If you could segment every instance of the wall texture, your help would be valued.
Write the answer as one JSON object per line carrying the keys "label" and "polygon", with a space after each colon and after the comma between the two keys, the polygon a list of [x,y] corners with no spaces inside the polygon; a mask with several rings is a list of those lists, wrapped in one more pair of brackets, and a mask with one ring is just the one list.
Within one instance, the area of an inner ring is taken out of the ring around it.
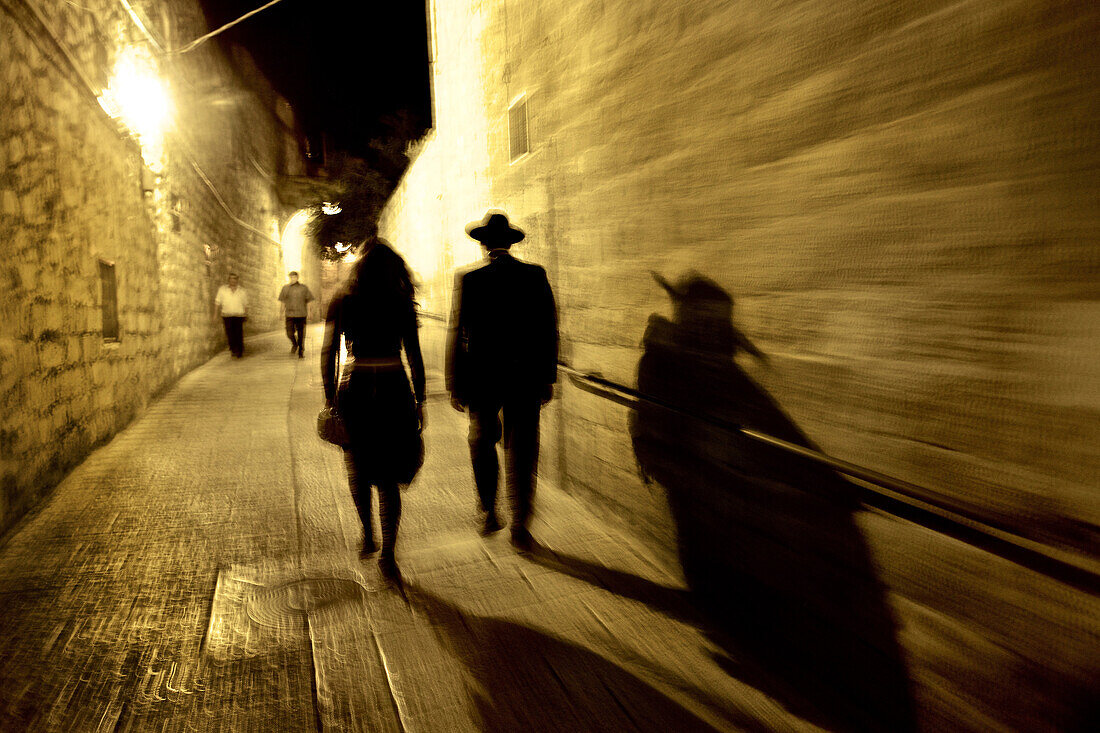
{"label": "wall texture", "polygon": [[[735,301],[734,322],[770,359],[766,366],[746,361],[747,368],[826,451],[930,487],[937,495],[1029,534],[1080,546],[1097,538],[1043,530],[1065,516],[1100,524],[1100,503],[1095,493],[1100,385],[1095,367],[1097,308],[1097,136],[1089,133],[1098,101],[1096,52],[1088,41],[1099,19],[1086,3],[971,3],[796,3],[765,11],[753,3],[701,3],[671,13],[654,12],[653,3],[596,3],[536,12],[521,3],[502,3],[484,53],[508,74],[489,87],[485,107],[497,116],[488,148],[494,199],[554,237],[531,255],[548,262],[555,250],[572,366],[632,384],[649,313],[669,313],[670,302],[649,271],[673,281],[694,270],[719,284]],[[503,115],[507,102],[520,93],[528,94],[533,156],[508,166]],[[594,488],[626,476],[598,475]]]}
{"label": "wall texture", "polygon": [[[77,4],[51,0],[5,0],[0,5],[0,187],[3,300],[0,309],[0,530],[9,527],[93,446],[109,438],[158,393],[225,345],[221,325],[214,320],[213,295],[230,270],[238,271],[254,305],[249,331],[269,330],[280,325],[276,295],[285,278],[279,233],[291,213],[276,198],[276,176],[303,171],[292,128],[276,114],[280,103],[246,58],[229,59],[212,43],[183,56],[155,57],[174,107],[161,154],[153,155],[97,102],[125,48],[151,46],[117,2],[93,1]],[[133,4],[162,47],[177,47],[207,30],[197,3],[186,0]],[[99,262],[113,263],[117,282],[119,339],[104,339]],[[319,267],[307,257],[304,280],[319,292]]]}
{"label": "wall texture", "polygon": [[[547,266],[560,303],[564,359],[573,367],[632,387],[650,366],[657,388],[720,419],[763,423],[833,455],[926,487],[928,496],[1025,538],[1093,558],[1100,547],[1100,369],[1100,206],[1100,141],[1095,122],[1100,111],[1100,8],[1085,1],[789,2],[552,2],[433,0],[434,128],[390,204],[383,229],[422,274],[425,308],[446,314],[453,269],[479,255],[461,228],[491,206],[503,208],[530,235],[515,253]],[[903,551],[916,538],[871,516],[853,515],[850,534],[873,550],[928,721],[967,720],[970,726],[1056,720],[1077,702],[1096,644],[1033,643],[1056,623],[1027,607],[1046,602],[1032,585],[958,593],[959,567],[905,568],[939,550]],[[638,413],[566,385],[544,422],[542,472],[604,515],[633,529],[655,552],[684,561],[685,523],[676,506],[674,469],[746,476],[742,446],[714,430],[685,424],[680,436],[640,436]],[[523,95],[527,100],[531,153],[509,161],[508,106]],[[727,518],[726,537],[747,531],[727,492],[701,497],[694,514]],[[983,681],[940,695],[930,680],[969,678]],[[992,605],[1006,616],[992,623],[982,610]],[[654,274],[682,291],[674,299]],[[1049,611],[1064,622],[1075,609]],[[1095,641],[1096,627],[1076,631]]]}

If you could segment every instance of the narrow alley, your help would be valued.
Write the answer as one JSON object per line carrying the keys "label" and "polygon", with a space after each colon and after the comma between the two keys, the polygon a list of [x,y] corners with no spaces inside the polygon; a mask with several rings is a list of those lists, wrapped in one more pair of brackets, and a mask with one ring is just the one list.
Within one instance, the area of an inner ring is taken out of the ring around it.
{"label": "narrow alley", "polygon": [[[0,0],[0,733],[463,731],[827,731],[839,733],[1100,732],[1100,16],[1097,0],[577,1]],[[320,355],[326,326],[351,350],[356,375],[342,392]],[[348,454],[317,435],[326,390],[346,420]],[[373,539],[365,535],[346,468],[375,485]]]}
{"label": "narrow alley", "polygon": [[[426,466],[406,494],[398,556],[405,587],[386,584],[373,560],[358,560],[359,521],[347,490],[340,451],[315,436],[315,419],[322,400],[316,359],[289,359],[281,333],[249,339],[243,361],[222,354],[185,377],[132,425],[83,463],[13,532],[0,552],[0,595],[4,602],[0,686],[6,693],[0,720],[3,730],[584,730],[799,729],[800,719],[722,670],[713,645],[693,621],[683,586],[545,482],[538,488],[534,552],[520,556],[502,534],[481,538],[462,418],[446,404],[437,375],[430,375]],[[316,355],[321,329],[313,326],[309,354]]]}

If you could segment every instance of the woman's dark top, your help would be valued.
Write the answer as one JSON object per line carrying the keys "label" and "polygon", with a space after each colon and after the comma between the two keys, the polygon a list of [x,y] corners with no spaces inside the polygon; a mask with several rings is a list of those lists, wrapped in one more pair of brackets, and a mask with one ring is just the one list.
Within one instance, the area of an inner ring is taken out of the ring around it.
{"label": "woman's dark top", "polygon": [[326,399],[332,401],[335,395],[337,369],[340,356],[340,335],[344,335],[348,350],[355,359],[360,361],[387,358],[400,358],[401,347],[404,348],[410,371],[416,402],[423,402],[425,398],[425,377],[423,360],[418,337],[418,325],[413,301],[388,314],[373,313],[369,303],[364,303],[354,294],[345,292],[334,298],[328,310],[325,339],[322,354],[322,373]]}
{"label": "woman's dark top", "polygon": [[[376,271],[359,269],[340,294],[333,299],[328,312],[322,356],[322,375],[326,399],[335,404],[346,423],[351,443],[348,449],[355,459],[360,481],[367,483],[408,483],[419,467],[422,455],[416,404],[425,399],[425,377],[415,307],[407,277],[390,277],[394,271],[404,274],[404,266],[397,255],[390,251],[379,253]],[[355,361],[337,388],[341,335]],[[403,347],[412,378],[412,390],[400,360]]]}

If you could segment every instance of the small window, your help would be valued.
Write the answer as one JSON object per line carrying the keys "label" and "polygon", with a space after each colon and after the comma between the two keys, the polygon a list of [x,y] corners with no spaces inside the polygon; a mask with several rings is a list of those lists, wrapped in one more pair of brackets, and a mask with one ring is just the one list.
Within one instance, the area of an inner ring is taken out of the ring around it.
{"label": "small window", "polygon": [[105,340],[117,341],[119,337],[119,327],[117,301],[117,290],[115,265],[101,260],[99,266],[101,289],[102,333]]}
{"label": "small window", "polygon": [[527,97],[522,97],[509,108],[510,158],[512,163],[529,152],[528,122],[527,109]]}

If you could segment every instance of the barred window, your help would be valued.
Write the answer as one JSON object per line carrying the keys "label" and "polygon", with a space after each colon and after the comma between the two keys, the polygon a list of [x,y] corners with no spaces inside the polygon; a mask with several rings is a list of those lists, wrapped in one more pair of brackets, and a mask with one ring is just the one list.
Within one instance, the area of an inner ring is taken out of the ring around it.
{"label": "barred window", "polygon": [[513,162],[529,152],[528,120],[527,109],[527,99],[525,95],[515,102],[509,109],[509,124],[510,160]]}
{"label": "barred window", "polygon": [[117,300],[117,288],[115,268],[114,264],[99,260],[99,269],[101,292],[102,334],[104,339],[114,341],[119,339],[119,326]]}

